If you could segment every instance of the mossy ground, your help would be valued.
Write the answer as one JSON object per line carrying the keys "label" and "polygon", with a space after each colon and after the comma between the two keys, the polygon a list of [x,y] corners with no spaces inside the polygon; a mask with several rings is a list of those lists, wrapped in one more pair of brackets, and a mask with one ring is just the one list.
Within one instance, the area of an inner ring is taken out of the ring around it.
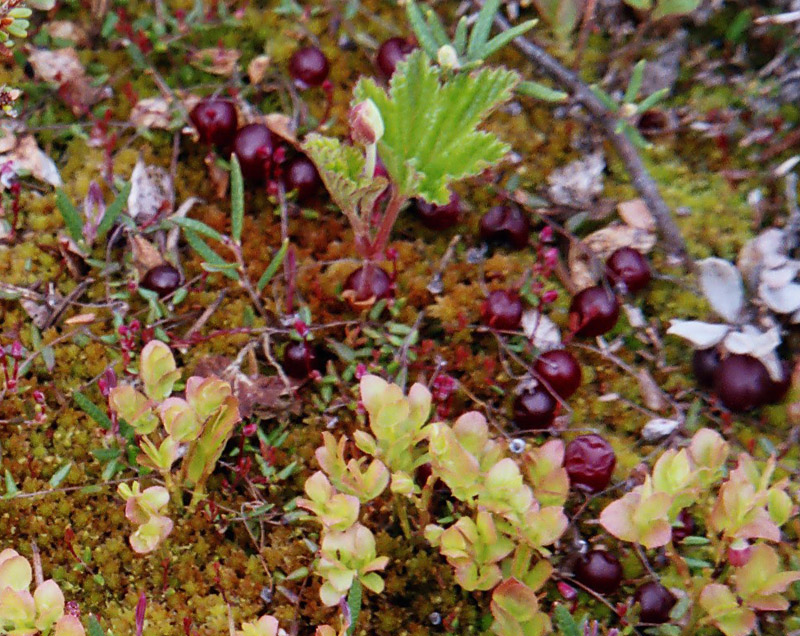
{"label": "mossy ground", "polygon": [[[67,596],[117,634],[132,633],[138,594],[147,594],[146,636],[184,634],[186,619],[201,635],[227,633],[229,606],[237,624],[269,611],[287,625],[297,620],[300,635],[333,617],[318,601],[315,576],[280,579],[312,564],[316,529],[309,524],[281,522],[283,507],[301,493],[303,481],[315,468],[313,452],[334,412],[343,432],[360,425],[343,381],[325,412],[321,411],[313,383],[297,390],[298,407],[260,423],[265,433],[282,427],[289,433],[276,458],[278,470],[298,459],[296,472],[261,489],[260,498],[276,507],[247,530],[237,516],[253,498],[241,485],[224,488],[222,477],[234,481],[230,470],[212,479],[210,497],[228,512],[214,520],[202,509],[192,514],[174,513],[175,531],[152,555],[136,556],[126,542],[132,529],[94,451],[113,445],[113,439],[72,402],[71,393],[78,388],[102,405],[95,379],[110,365],[122,374],[119,346],[99,339],[115,330],[102,276],[93,270],[96,281],[63,318],[93,311],[97,315],[89,326],[70,326],[61,321],[41,333],[42,346],[55,342],[52,369],[42,356],[35,358],[18,394],[8,392],[0,404],[2,468],[20,491],[0,502],[0,547],[14,547],[27,556],[34,540],[42,554],[44,572],[58,581]],[[515,379],[494,338],[477,327],[485,288],[519,284],[532,263],[532,251],[496,251],[480,267],[466,262],[481,212],[497,202],[496,189],[478,181],[459,187],[470,209],[455,231],[434,234],[406,214],[395,227],[393,246],[398,252],[397,296],[406,302],[393,321],[410,325],[426,311],[408,378],[429,377],[438,363],[462,384],[449,407],[453,415],[476,407],[486,411],[498,429],[513,433],[507,418]],[[733,257],[759,227],[746,195],[760,184],[759,166],[743,151],[723,152],[714,140],[684,129],[644,154],[669,206],[690,211],[678,220],[693,256]],[[326,9],[309,19],[276,13],[264,3],[250,2],[235,29],[214,21],[183,34],[166,50],[146,57],[172,89],[183,88],[206,94],[224,86],[220,80],[184,63],[186,50],[217,45],[241,49],[243,66],[257,54],[268,52],[277,78],[299,39],[313,33],[331,58],[335,97],[331,133],[343,135],[350,90],[361,73],[372,73],[370,49],[340,50]],[[391,556],[383,595],[367,595],[357,633],[379,635],[430,634],[429,614],[437,612],[448,621],[451,633],[481,633],[488,627],[488,596],[463,592],[454,584],[450,568],[420,537],[405,540],[388,510],[371,510],[366,521],[378,534],[378,553]],[[351,231],[338,211],[322,201],[311,218],[301,214],[290,220],[290,235],[298,263],[297,293],[318,326],[351,321],[318,333],[356,347],[372,344],[355,322],[360,318],[338,296],[342,279],[355,265]],[[639,441],[638,432],[647,420],[636,380],[602,355],[578,349],[586,370],[584,385],[571,401],[573,430],[591,428],[609,436],[619,456],[617,478],[623,478],[655,449]],[[105,164],[104,150],[90,145],[88,119],[76,119],[49,88],[27,79],[18,65],[8,64],[1,79],[26,91],[24,113],[41,146],[56,160],[71,200],[82,201],[91,180],[100,180]],[[555,115],[551,107],[523,100],[521,114],[498,113],[490,126],[513,144],[522,161],[497,173],[504,181],[515,175],[520,189],[535,193],[554,169],[579,156],[573,141],[592,132],[585,123]],[[76,286],[54,248],[62,224],[51,190],[27,189],[23,189],[20,239],[0,250],[0,280],[17,286],[53,285],[65,296]],[[227,296],[202,329],[204,336],[246,327],[275,327],[254,316],[245,292],[217,273],[203,278],[200,258],[187,247],[181,254],[191,288],[187,298],[158,325],[178,339],[224,288]],[[113,122],[126,122],[132,105],[125,94],[158,95],[152,76],[140,71],[114,36],[79,51],[81,59],[95,76],[110,81],[115,95],[94,108],[95,116],[110,107]],[[624,363],[647,368],[661,387],[685,405],[694,399],[686,346],[669,337],[657,347],[638,340],[624,319],[612,335],[623,335],[625,345],[615,353]],[[657,246],[652,255],[653,268],[662,274],[635,302],[658,334],[672,317],[705,317],[709,309]],[[228,230],[228,202],[215,200],[203,163],[204,150],[185,137],[181,141],[175,184],[178,203],[193,195],[205,199],[191,214],[222,232]],[[262,192],[248,192],[244,252],[251,277],[257,279],[280,244],[280,219],[275,202]],[[722,422],[705,404],[696,426],[710,422],[757,455],[769,444],[780,446],[787,429],[781,409]],[[146,161],[168,166],[172,153],[172,134],[138,131],[122,126],[113,156],[114,174],[127,178],[140,152]],[[383,2],[365,2],[348,29],[380,41],[405,25],[403,13]],[[733,94],[725,88],[696,87],[690,77],[679,80],[674,101],[701,116],[710,109],[732,107]],[[180,356],[186,370],[208,355],[235,355],[251,337],[245,332],[202,339]],[[16,300],[3,301],[2,344],[19,338],[30,352],[36,350],[29,319]],[[610,150],[604,197],[617,202],[636,196],[623,167]],[[456,231],[463,237],[443,278],[444,294],[433,297],[425,288]],[[259,93],[247,86],[244,93],[265,111],[291,108],[284,92]],[[586,75],[595,76],[607,62],[607,41],[599,34],[592,37]],[[110,276],[119,293],[135,278],[129,254],[117,253],[120,269]],[[57,14],[91,31],[97,28],[82,4],[71,3]],[[44,424],[32,423],[30,393],[37,388],[45,393],[49,416]],[[279,276],[262,295],[268,309],[280,312],[286,291]],[[127,295],[127,319],[147,320],[148,306],[136,293]],[[564,328],[569,295],[562,292],[549,315]],[[532,67],[510,51],[497,60],[533,77]],[[130,19],[148,19],[150,3],[124,2]],[[68,476],[54,491],[47,482],[65,462],[73,462]],[[756,170],[757,176],[732,185],[723,170]],[[798,450],[792,447],[781,459],[785,470],[797,468]],[[321,114],[322,96],[312,91],[304,96],[314,114]],[[626,558],[627,578],[642,576],[640,563]],[[192,10],[189,0],[169,3],[169,9]],[[799,628],[797,617],[788,619],[780,634]],[[276,356],[289,338],[273,336]],[[274,583],[271,603],[261,599],[262,590]],[[598,402],[597,395],[614,393],[623,399]],[[609,610],[597,604],[594,616],[602,620]],[[126,468],[115,479],[131,478],[135,472]],[[796,521],[787,532],[796,541]],[[369,322],[380,331],[382,318]],[[275,371],[262,360],[263,373]],[[42,35],[33,42],[51,45]]]}

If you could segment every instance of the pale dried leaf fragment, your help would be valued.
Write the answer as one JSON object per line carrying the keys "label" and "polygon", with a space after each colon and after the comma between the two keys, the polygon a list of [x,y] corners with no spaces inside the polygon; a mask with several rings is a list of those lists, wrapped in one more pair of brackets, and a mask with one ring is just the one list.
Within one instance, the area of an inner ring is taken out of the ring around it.
{"label": "pale dried leaf fragment", "polygon": [[661,389],[647,370],[642,367],[637,373],[637,379],[644,404],[650,410],[658,412],[663,410],[668,404]]}
{"label": "pale dried leaf fragment", "polygon": [[800,309],[800,284],[796,283],[788,283],[781,287],[773,287],[767,284],[763,283],[759,287],[759,296],[770,309],[775,312],[781,314],[792,314]]}
{"label": "pale dried leaf fragment", "polygon": [[522,316],[521,323],[524,333],[531,341],[536,348],[542,350],[548,350],[560,347],[561,343],[561,335],[558,326],[548,317],[535,310],[528,310]]}
{"label": "pale dried leaf fragment", "polygon": [[606,164],[602,152],[596,152],[582,159],[576,160],[552,172],[548,177],[548,193],[552,201],[557,204],[580,209],[585,209],[590,207],[603,191],[603,174]]}
{"label": "pale dried leaf fragment", "polygon": [[693,320],[684,320],[672,319],[667,334],[674,335],[683,338],[691,342],[695,349],[706,349],[716,345],[722,341],[731,329],[729,325],[710,323]]}
{"label": "pale dried leaf fragment", "polygon": [[655,442],[666,437],[676,430],[680,424],[678,420],[663,418],[654,418],[647,422],[643,428],[640,436],[647,442]]}
{"label": "pale dried leaf fragment", "polygon": [[85,30],[80,26],[74,22],[65,20],[53,20],[45,23],[44,27],[51,38],[68,41],[78,46],[87,46],[89,43],[89,39]]}
{"label": "pale dried leaf fragment", "polygon": [[251,60],[248,66],[247,71],[251,84],[255,85],[260,84],[271,64],[271,58],[266,55],[259,55]]}
{"label": "pale dried leaf fragment", "polygon": [[167,170],[159,166],[146,164],[140,156],[131,175],[131,189],[128,198],[128,211],[131,217],[139,224],[143,224],[153,220],[159,213],[171,211],[174,207],[174,191],[170,174]]}
{"label": "pale dried leaf fragment", "polygon": [[211,47],[193,52],[190,56],[189,60],[191,65],[199,69],[212,74],[227,77],[231,76],[236,69],[238,61],[241,56],[241,51],[234,49],[228,49],[220,47]]}
{"label": "pale dried leaf fragment", "polygon": [[656,232],[657,227],[654,219],[643,199],[639,198],[621,202],[617,206],[618,214],[629,226],[652,233]]}
{"label": "pale dried leaf fragment", "polygon": [[700,272],[700,285],[703,293],[716,313],[730,323],[736,323],[740,316],[744,302],[744,289],[741,275],[733,264],[723,259],[712,257],[699,261],[697,265]]}
{"label": "pale dried leaf fragment", "polygon": [[0,164],[10,161],[15,172],[22,170],[28,171],[35,178],[56,187],[63,187],[63,182],[55,162],[43,151],[39,148],[36,141],[32,135],[28,134],[16,139],[16,144],[10,152],[0,155]]}
{"label": "pale dried leaf fragment", "polygon": [[153,97],[149,98],[140,99],[133,108],[129,117],[129,121],[138,128],[159,129],[169,129],[171,120],[171,109],[169,101],[162,97]]}

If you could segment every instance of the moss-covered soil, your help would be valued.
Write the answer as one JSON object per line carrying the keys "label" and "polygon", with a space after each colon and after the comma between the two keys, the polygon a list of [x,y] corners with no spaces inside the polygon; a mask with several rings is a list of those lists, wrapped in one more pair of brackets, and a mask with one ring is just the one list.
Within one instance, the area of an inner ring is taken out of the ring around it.
{"label": "moss-covered soil", "polygon": [[[610,440],[618,456],[614,482],[624,488],[627,479],[678,437],[652,446],[639,435],[647,420],[695,411],[683,433],[707,426],[720,430],[734,446],[762,459],[777,449],[782,475],[797,476],[800,451],[784,405],[733,416],[694,384],[686,342],[664,335],[670,318],[709,318],[709,307],[682,266],[672,262],[658,243],[649,255],[656,279],[629,303],[641,310],[646,326],[633,328],[624,314],[602,348],[591,338],[577,341],[572,350],[584,366],[583,384],[548,435],[518,434],[510,419],[515,386],[535,354],[522,335],[497,334],[482,326],[480,308],[489,290],[525,284],[535,260],[535,248],[516,251],[499,248],[476,260],[479,216],[507,196],[536,202],[525,209],[538,233],[547,218],[570,229],[555,236],[564,263],[570,234],[582,237],[616,219],[615,204],[638,197],[622,164],[581,111],[522,98],[492,117],[489,127],[512,144],[517,159],[457,187],[468,210],[456,228],[433,233],[406,210],[392,233],[397,298],[388,307],[354,310],[341,296],[342,281],[358,264],[347,221],[324,195],[302,208],[289,201],[288,231],[297,271],[292,307],[309,320],[314,340],[333,352],[324,376],[284,388],[277,369],[285,347],[298,337],[287,314],[286,270],[282,266],[260,296],[269,319],[259,315],[244,288],[217,272],[206,272],[200,255],[180,239],[179,253],[188,293],[179,302],[154,305],[136,291],[140,276],[129,243],[94,246],[91,263],[76,277],[57,248],[65,227],[51,186],[23,177],[17,233],[0,247],[0,280],[3,292],[0,342],[10,354],[13,341],[22,342],[24,366],[16,387],[6,386],[0,404],[0,548],[13,547],[28,557],[35,541],[45,569],[86,617],[91,612],[115,635],[133,633],[138,596],[147,595],[145,635],[227,634],[230,608],[235,624],[271,612],[293,633],[309,634],[317,624],[336,621],[337,609],[322,606],[312,568],[317,525],[300,520],[294,501],[317,466],[313,455],[325,430],[348,434],[365,424],[357,406],[356,365],[388,377],[427,382],[443,374],[456,380],[453,392],[435,405],[446,419],[475,408],[486,414],[498,435],[540,442],[553,434],[570,440],[577,432],[597,431]],[[237,94],[262,113],[281,112],[300,120],[301,132],[312,127],[325,108],[322,90],[291,91],[286,62],[300,42],[318,43],[330,59],[335,102],[326,133],[344,137],[350,92],[360,74],[372,74],[376,43],[407,31],[404,11],[388,2],[212,2],[196,15],[190,0],[85,2],[68,0],[46,15],[35,15],[30,37],[0,69],[0,81],[20,89],[19,118],[60,171],[64,193],[80,210],[91,181],[99,182],[108,203],[130,175],[138,157],[173,172],[176,206],[193,196],[201,199],[188,215],[222,232],[230,232],[230,199],[218,197],[204,161],[207,150],[181,131],[185,115],[176,108],[170,130],[137,128],[128,122],[136,101],[184,90],[196,95]],[[648,30],[635,58],[651,56],[679,27],[688,29],[688,48],[669,98],[663,103],[678,123],[641,154],[676,218],[694,259],[714,255],[733,260],[741,246],[763,228],[784,222],[783,182],[770,172],[798,147],[769,154],[798,122],[797,105],[779,103],[773,81],[756,75],[771,42],[748,41],[746,47],[726,40],[727,9],[700,26],[679,21]],[[192,513],[170,510],[175,530],[151,555],[136,555],[127,543],[132,530],[115,485],[140,475],[124,438],[104,428],[73,399],[76,390],[107,412],[97,382],[110,368],[123,379],[125,344],[118,328],[136,320],[145,328],[132,338],[132,369],[145,338],[169,339],[186,376],[211,355],[235,358],[250,342],[255,344],[242,362],[245,371],[272,378],[273,395],[248,419],[260,432],[245,438],[239,427],[208,486],[208,501]],[[366,594],[356,634],[485,633],[491,622],[488,593],[466,593],[455,584],[451,568],[415,527],[406,539],[386,496],[370,506],[363,521],[377,534],[378,553],[390,556],[382,595]],[[47,34],[56,20],[68,21],[88,36],[75,47],[93,85],[110,87],[110,95],[77,117],[53,85],[35,78],[25,63],[30,47],[59,48],[71,43]],[[588,147],[605,151],[604,189],[597,205],[611,214],[582,222],[552,213],[542,198],[551,172],[586,154]],[[247,189],[243,254],[251,280],[257,280],[281,245],[281,205],[261,187]],[[608,546],[622,556],[628,593],[646,573],[631,546],[618,543],[592,521],[612,497],[600,496],[583,509],[579,496],[566,503],[581,538]],[[609,90],[623,89],[631,64],[613,55],[623,38],[598,27],[591,31],[581,71],[590,82],[612,77]],[[214,76],[188,64],[190,52],[213,46],[236,49],[242,54],[233,76]],[[762,634],[788,634],[800,630],[797,590],[790,589],[791,610],[761,623]],[[554,273],[543,285],[560,293],[546,312],[566,333],[570,295]],[[658,412],[645,396],[635,374],[647,373],[666,393],[671,403]],[[798,518],[783,527],[786,563],[798,567]],[[534,79],[537,71],[510,47],[492,59]],[[607,627],[620,626],[606,606],[581,593],[581,606]],[[549,38],[546,25],[535,30],[535,38],[569,64],[572,48]],[[69,298],[61,314],[33,323],[45,297]],[[247,79],[247,64],[258,55],[270,56],[265,76],[256,86]],[[568,562],[576,535],[569,530],[551,557],[556,566]],[[654,551],[663,582],[678,584],[680,576]],[[770,132],[753,146],[739,143],[756,127]],[[546,606],[561,597],[551,583],[543,591]],[[36,390],[44,393],[44,416],[36,418]],[[441,267],[441,294],[427,288]],[[448,20],[457,3],[437,3]],[[701,75],[714,62],[718,84]],[[12,194],[6,190],[3,201],[10,222]],[[410,343],[405,326],[417,328],[419,336]],[[445,627],[431,625],[431,614],[442,616]],[[791,361],[792,333],[783,355]],[[694,633],[718,633],[707,625]],[[158,231],[146,235],[158,245]]]}

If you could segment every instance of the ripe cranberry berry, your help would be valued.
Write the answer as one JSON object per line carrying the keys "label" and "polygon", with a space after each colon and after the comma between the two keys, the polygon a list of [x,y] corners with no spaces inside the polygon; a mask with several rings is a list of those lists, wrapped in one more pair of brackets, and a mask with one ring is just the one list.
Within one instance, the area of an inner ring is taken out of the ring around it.
{"label": "ripe cranberry berry", "polygon": [[322,182],[318,172],[313,162],[306,157],[301,155],[291,160],[285,168],[284,179],[285,188],[287,192],[297,191],[297,201],[301,203],[314,198],[319,192],[322,186]]}
{"label": "ripe cranberry berry", "polygon": [[591,550],[580,558],[576,564],[574,573],[577,580],[591,589],[602,594],[610,594],[617,590],[622,580],[623,570],[619,561],[615,556],[604,550]]}
{"label": "ripe cranberry berry", "polygon": [[649,264],[643,255],[635,249],[628,247],[624,247],[613,252],[606,262],[606,268],[609,279],[616,284],[623,283],[629,293],[635,293],[646,287],[651,279],[651,272]]}
{"label": "ripe cranberry berry", "polygon": [[668,622],[670,617],[669,615],[677,600],[675,596],[665,587],[657,582],[649,582],[640,586],[636,591],[634,595],[634,602],[639,604],[641,608],[639,615],[640,621],[645,623],[662,624]]}
{"label": "ripe cranberry berry", "polygon": [[764,405],[771,395],[772,381],[765,366],[758,360],[752,356],[740,354],[736,354],[727,356],[719,365],[714,376],[714,390],[726,408],[736,412],[744,412]]}
{"label": "ripe cranberry berry", "polygon": [[674,541],[679,542],[689,536],[693,536],[695,529],[695,524],[693,518],[686,508],[684,508],[679,512],[675,523],[677,524],[672,526],[672,536]]}
{"label": "ripe cranberry berry", "polygon": [[599,336],[613,329],[618,319],[620,307],[615,295],[604,286],[600,285],[581,290],[573,299],[570,308],[570,325],[577,336]]}
{"label": "ripe cranberry berry", "polygon": [[325,54],[318,48],[313,46],[298,49],[289,60],[289,72],[291,76],[297,84],[304,88],[309,87],[321,86],[328,77],[330,69],[329,61]]}
{"label": "ripe cranberry berry", "polygon": [[720,355],[715,346],[707,349],[695,350],[692,359],[692,365],[693,373],[699,385],[708,388],[713,385],[715,372],[721,361]]}
{"label": "ripe cranberry berry", "polygon": [[265,180],[269,171],[273,149],[272,137],[268,128],[262,124],[254,123],[242,127],[237,133],[234,139],[234,151],[239,161],[244,179],[252,183],[260,183]]}
{"label": "ripe cranberry berry", "polygon": [[228,100],[212,98],[201,99],[190,113],[190,120],[197,130],[202,142],[209,145],[213,145],[219,148],[226,148],[230,146],[236,133],[238,122],[237,112],[233,103]]}
{"label": "ripe cranberry berry", "polygon": [[315,370],[319,370],[321,366],[321,361],[315,348],[308,343],[304,342],[294,342],[288,345],[284,353],[282,365],[284,372],[290,377],[297,379],[305,379]]}
{"label": "ripe cranberry berry", "polygon": [[610,482],[616,463],[616,456],[610,444],[597,434],[581,435],[568,443],[565,449],[564,464],[572,486],[590,493],[594,493],[604,490]]}
{"label": "ripe cranberry berry", "polygon": [[376,62],[379,69],[387,80],[394,74],[397,64],[413,51],[415,47],[405,39],[400,37],[394,37],[385,41],[380,47],[377,54]]}
{"label": "ripe cranberry berry", "polygon": [[572,396],[581,384],[581,369],[580,365],[573,355],[564,349],[558,349],[545,352],[536,361],[534,367],[535,372],[564,400]]}
{"label": "ripe cranberry berry", "polygon": [[452,193],[449,202],[445,205],[440,206],[428,203],[420,199],[416,200],[413,206],[417,216],[420,220],[427,228],[438,231],[447,229],[457,224],[462,213],[462,206],[460,197],[456,193]]}
{"label": "ripe cranberry berry", "polygon": [[147,271],[141,281],[140,286],[151,291],[155,292],[161,297],[168,296],[177,290],[181,283],[181,276],[179,271],[174,267],[167,263],[163,263],[152,268]]}
{"label": "ripe cranberry berry", "polygon": [[372,263],[367,263],[351,273],[345,281],[343,289],[350,302],[356,305],[369,302],[373,300],[387,299],[392,297],[394,293],[392,279],[384,269]]}
{"label": "ripe cranberry berry", "polygon": [[501,290],[497,290],[490,293],[488,297],[484,302],[482,306],[482,314],[485,322],[492,328],[503,330],[511,330],[516,329],[519,325],[521,320],[523,309],[522,302],[519,296],[515,291]]}
{"label": "ripe cranberry berry", "polygon": [[782,373],[781,380],[777,381],[771,379],[771,387],[766,402],[770,404],[776,404],[783,401],[791,385],[791,375],[792,371],[791,366],[787,361],[781,361]]}
{"label": "ripe cranberry berry", "polygon": [[524,391],[517,396],[513,405],[513,423],[519,430],[539,430],[547,428],[552,424],[556,408],[558,404],[556,399],[540,384],[533,389]]}
{"label": "ripe cranberry berry", "polygon": [[481,238],[490,243],[507,245],[515,249],[521,249],[527,246],[530,230],[530,225],[528,219],[520,209],[515,206],[504,205],[491,208],[481,219],[479,229]]}

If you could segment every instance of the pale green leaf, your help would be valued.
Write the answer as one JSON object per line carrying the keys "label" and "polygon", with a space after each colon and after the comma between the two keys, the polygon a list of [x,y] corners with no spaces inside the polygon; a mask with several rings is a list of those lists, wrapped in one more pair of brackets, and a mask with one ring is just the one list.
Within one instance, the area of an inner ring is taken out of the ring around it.
{"label": "pale green leaf", "polygon": [[236,243],[240,244],[242,234],[244,214],[244,190],[243,177],[238,159],[235,152],[232,157],[231,166],[231,236]]}
{"label": "pale green leaf", "polygon": [[388,183],[384,178],[364,175],[365,157],[359,148],[343,144],[337,139],[313,133],[306,137],[302,147],[314,163],[331,197],[349,219],[357,235],[366,235],[367,228],[359,213],[363,210],[370,211]]}
{"label": "pale green leaf", "polygon": [[698,8],[702,0],[659,0],[653,15],[653,19],[658,19],[674,15],[684,15],[690,13]]}
{"label": "pale green leaf", "polygon": [[443,81],[440,70],[420,51],[415,51],[399,64],[387,92],[370,79],[361,79],[355,90],[355,103],[371,98],[380,111],[385,127],[384,137],[379,141],[379,154],[393,182],[403,197],[420,196],[431,203],[446,204],[450,195],[448,186],[451,182],[478,174],[488,167],[498,163],[510,149],[493,134],[476,129],[492,110],[510,98],[519,78],[516,73],[508,70],[483,68],[471,73],[462,73]]}
{"label": "pale green leaf", "polygon": [[501,4],[501,0],[487,0],[483,5],[470,35],[467,52],[467,56],[469,60],[481,59],[483,48],[487,41],[490,34],[493,19]]}

